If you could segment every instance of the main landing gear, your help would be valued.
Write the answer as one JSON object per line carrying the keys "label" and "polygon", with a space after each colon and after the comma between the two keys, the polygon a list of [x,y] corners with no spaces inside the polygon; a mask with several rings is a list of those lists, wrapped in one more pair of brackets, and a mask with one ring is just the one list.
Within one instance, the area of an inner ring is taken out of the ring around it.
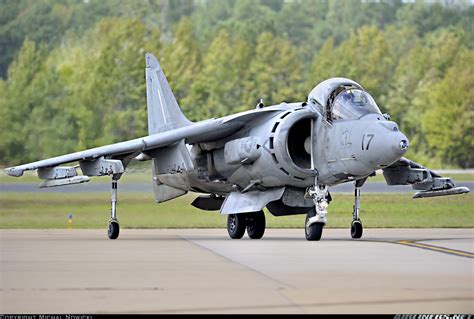
{"label": "main landing gear", "polygon": [[[308,188],[307,193],[308,196],[313,199],[315,206],[308,212],[305,223],[305,236],[308,241],[319,241],[322,235],[323,229],[327,221],[326,214],[327,216],[327,208],[331,198],[326,185],[316,185]],[[360,189],[364,184],[367,178],[355,181],[354,201],[353,212],[353,220],[351,224],[351,237],[354,239],[358,239],[362,237],[363,231],[363,226],[359,216],[360,210]]]}
{"label": "main landing gear", "polygon": [[321,185],[309,187],[307,191],[308,196],[313,199],[315,206],[308,212],[305,223],[305,236],[308,241],[319,241],[321,238],[323,229],[327,221],[327,208],[329,203],[331,200],[327,185]]}
{"label": "main landing gear", "polygon": [[111,239],[117,239],[119,236],[120,229],[118,220],[117,219],[116,211],[117,203],[117,192],[118,180],[113,177],[112,176],[111,193],[111,209],[110,214],[111,216],[109,221],[108,230],[108,237]]}
{"label": "main landing gear", "polygon": [[227,221],[227,228],[229,236],[233,239],[241,239],[247,229],[248,238],[255,239],[261,239],[264,234],[266,225],[264,211],[258,211],[256,212],[245,213],[235,214],[229,214]]}

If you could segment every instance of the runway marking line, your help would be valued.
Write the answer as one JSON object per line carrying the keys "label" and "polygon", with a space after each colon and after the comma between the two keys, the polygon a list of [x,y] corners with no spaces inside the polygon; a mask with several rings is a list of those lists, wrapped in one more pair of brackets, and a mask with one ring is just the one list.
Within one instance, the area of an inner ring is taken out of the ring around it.
{"label": "runway marking line", "polygon": [[411,240],[401,240],[394,243],[398,244],[414,247],[423,249],[433,251],[444,253],[457,256],[470,258],[474,258],[474,253],[453,249],[437,246],[419,243],[417,241]]}

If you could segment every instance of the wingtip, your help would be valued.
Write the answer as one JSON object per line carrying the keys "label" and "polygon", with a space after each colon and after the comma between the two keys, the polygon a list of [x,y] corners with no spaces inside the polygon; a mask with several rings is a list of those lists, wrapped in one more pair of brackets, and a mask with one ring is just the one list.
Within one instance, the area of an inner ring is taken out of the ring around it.
{"label": "wingtip", "polygon": [[471,190],[467,187],[463,186],[462,187],[458,187],[460,188],[464,191],[461,193],[469,193],[470,191]]}
{"label": "wingtip", "polygon": [[19,169],[14,168],[16,167],[11,167],[9,168],[5,168],[4,171],[7,175],[15,177],[19,177],[23,175],[23,170]]}
{"label": "wingtip", "polygon": [[155,68],[159,70],[161,69],[161,67],[157,59],[154,55],[150,53],[146,53],[146,67],[149,68]]}

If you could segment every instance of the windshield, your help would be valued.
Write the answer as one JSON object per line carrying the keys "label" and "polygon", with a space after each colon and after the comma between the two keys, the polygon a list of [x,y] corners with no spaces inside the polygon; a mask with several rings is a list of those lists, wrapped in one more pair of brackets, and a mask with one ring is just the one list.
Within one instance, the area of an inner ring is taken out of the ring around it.
{"label": "windshield", "polygon": [[332,120],[345,119],[358,119],[364,115],[372,113],[382,114],[381,113],[377,105],[371,96],[366,92],[362,90],[356,89],[350,89],[344,91],[337,95],[333,103],[331,110],[331,116]]}

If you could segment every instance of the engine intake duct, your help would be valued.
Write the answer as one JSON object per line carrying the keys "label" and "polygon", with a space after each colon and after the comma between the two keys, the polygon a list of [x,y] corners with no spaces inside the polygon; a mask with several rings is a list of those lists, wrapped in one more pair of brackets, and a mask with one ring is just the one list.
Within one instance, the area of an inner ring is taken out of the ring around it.
{"label": "engine intake duct", "polygon": [[304,118],[294,123],[290,129],[288,134],[287,141],[287,148],[290,156],[295,165],[302,168],[307,169],[311,169],[311,136],[312,118]]}

